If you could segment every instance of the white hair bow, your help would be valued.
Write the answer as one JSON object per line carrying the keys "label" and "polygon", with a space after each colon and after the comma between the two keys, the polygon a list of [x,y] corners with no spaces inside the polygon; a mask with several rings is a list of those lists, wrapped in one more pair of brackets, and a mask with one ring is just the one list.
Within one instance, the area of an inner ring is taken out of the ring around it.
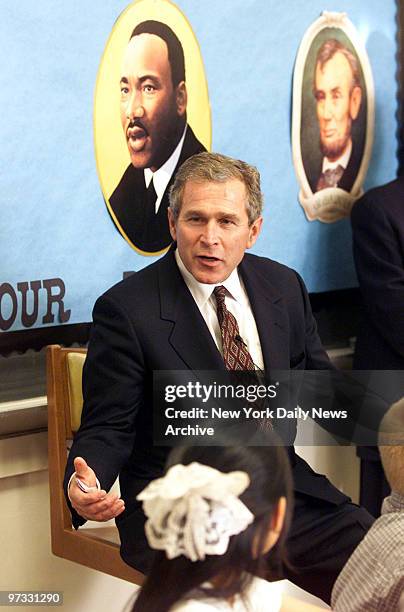
{"label": "white hair bow", "polygon": [[179,464],[170,468],[165,476],[152,482],[136,497],[143,502],[143,508],[147,518],[145,529],[148,542],[152,548],[165,551],[169,560],[183,554],[192,561],[203,560],[206,555],[223,555],[227,550],[230,536],[240,533],[254,520],[254,516],[238,497],[251,484],[248,474],[241,471],[223,473],[211,467],[194,462],[188,465]]}

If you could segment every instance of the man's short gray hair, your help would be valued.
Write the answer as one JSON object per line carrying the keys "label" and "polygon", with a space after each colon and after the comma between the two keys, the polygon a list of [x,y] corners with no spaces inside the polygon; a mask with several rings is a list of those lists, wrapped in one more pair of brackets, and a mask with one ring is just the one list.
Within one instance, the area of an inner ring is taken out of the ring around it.
{"label": "man's short gray hair", "polygon": [[187,159],[177,172],[169,194],[170,207],[175,221],[179,218],[185,184],[189,181],[202,182],[224,182],[234,179],[240,180],[245,186],[247,194],[246,209],[250,226],[262,214],[263,204],[263,196],[260,185],[260,175],[257,169],[243,161],[234,159],[218,153],[202,152]]}

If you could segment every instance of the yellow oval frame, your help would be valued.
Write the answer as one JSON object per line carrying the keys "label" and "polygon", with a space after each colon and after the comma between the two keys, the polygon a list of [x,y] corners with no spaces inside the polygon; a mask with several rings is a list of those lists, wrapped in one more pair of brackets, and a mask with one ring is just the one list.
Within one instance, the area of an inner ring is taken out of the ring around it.
{"label": "yellow oval frame", "polygon": [[151,253],[140,250],[130,240],[119,223],[109,203],[109,199],[129,164],[130,159],[120,120],[120,89],[119,85],[122,57],[132,32],[138,23],[151,19],[165,23],[175,32],[182,44],[185,58],[186,80],[188,96],[187,111],[187,119],[193,130],[197,139],[210,151],[212,136],[211,123],[211,114],[206,76],[199,44],[188,20],[176,5],[168,0],[135,0],[119,16],[112,29],[103,53],[97,75],[94,99],[93,127],[94,131],[94,145],[97,171],[104,199],[116,226],[129,245],[142,255],[159,255],[168,249]]}

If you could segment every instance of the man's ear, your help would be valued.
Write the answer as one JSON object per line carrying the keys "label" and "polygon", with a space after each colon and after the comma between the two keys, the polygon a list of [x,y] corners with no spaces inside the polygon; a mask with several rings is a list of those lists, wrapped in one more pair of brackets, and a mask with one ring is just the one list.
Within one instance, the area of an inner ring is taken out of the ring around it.
{"label": "man's ear", "polygon": [[362,90],[360,86],[355,86],[352,91],[350,97],[350,115],[352,120],[356,119],[359,113],[361,103],[362,95]]}
{"label": "man's ear", "polygon": [[176,103],[177,115],[181,117],[185,115],[186,111],[187,103],[187,91],[185,82],[181,81],[177,86],[175,91],[176,99]]}
{"label": "man's ear", "polygon": [[249,228],[249,235],[246,248],[251,248],[255,243],[260,233],[263,221],[263,219],[261,215],[260,217],[253,222]]}
{"label": "man's ear", "polygon": [[171,236],[173,239],[173,241],[176,241],[176,227],[173,214],[169,206],[167,210],[168,214],[168,218],[169,228]]}

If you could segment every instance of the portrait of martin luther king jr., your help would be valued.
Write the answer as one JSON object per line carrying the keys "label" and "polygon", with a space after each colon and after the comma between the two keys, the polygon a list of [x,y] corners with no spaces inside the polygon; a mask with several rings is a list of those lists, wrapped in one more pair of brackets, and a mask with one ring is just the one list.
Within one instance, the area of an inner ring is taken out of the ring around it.
{"label": "portrait of martin luther king jr.", "polygon": [[162,22],[148,20],[138,24],[133,31],[124,53],[120,78],[121,100],[120,105],[121,121],[131,161],[109,200],[111,209],[121,229],[137,249],[147,253],[159,252],[168,247],[172,241],[167,218],[168,194],[176,172],[183,162],[194,154],[205,151],[205,147],[198,141],[187,121],[187,96],[184,53],[181,43],[172,29]]}

